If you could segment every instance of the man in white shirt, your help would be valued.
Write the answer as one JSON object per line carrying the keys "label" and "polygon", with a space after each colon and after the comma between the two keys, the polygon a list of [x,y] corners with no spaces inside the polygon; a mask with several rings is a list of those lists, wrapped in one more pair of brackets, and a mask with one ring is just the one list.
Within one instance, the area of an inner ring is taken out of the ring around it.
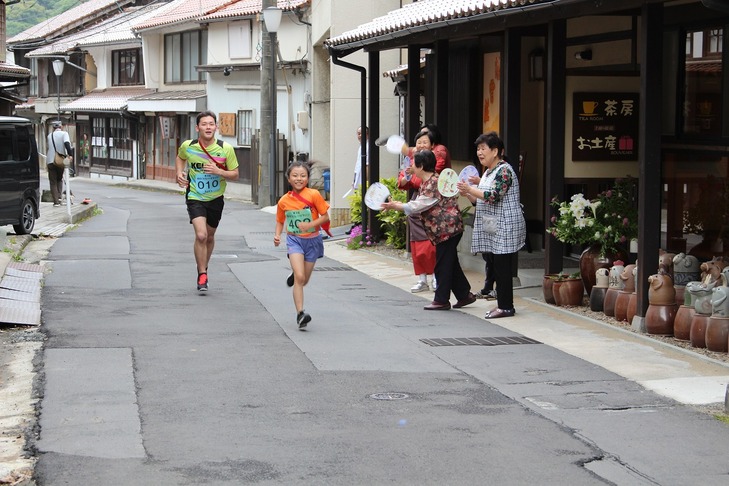
{"label": "man in white shirt", "polygon": [[[358,144],[357,157],[354,170],[354,176],[352,186],[352,191],[360,187],[362,183],[361,164],[362,146],[361,148],[362,131],[362,127],[357,128],[357,136]],[[367,171],[369,167],[369,143],[366,141],[366,159]],[[369,131],[368,127],[364,127],[366,140],[369,140]],[[356,224],[353,223],[351,227],[345,234],[349,235]],[[368,176],[365,173],[365,178]]]}
{"label": "man in white shirt", "polygon": [[62,123],[60,120],[52,121],[53,131],[47,136],[47,156],[46,160],[51,192],[54,206],[60,206],[63,189],[63,178],[64,168],[59,166],[54,163],[56,152],[63,156],[73,158],[74,150],[71,144],[69,134],[62,129]]}

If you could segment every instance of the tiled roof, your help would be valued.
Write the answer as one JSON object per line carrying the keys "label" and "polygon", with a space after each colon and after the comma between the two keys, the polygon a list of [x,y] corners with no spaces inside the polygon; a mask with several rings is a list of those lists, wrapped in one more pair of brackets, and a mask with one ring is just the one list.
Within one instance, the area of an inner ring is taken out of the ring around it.
{"label": "tiled roof", "polygon": [[206,90],[181,90],[179,91],[159,91],[140,95],[133,98],[135,101],[140,100],[156,100],[154,101],[163,100],[188,100],[201,98],[206,96]]}
{"label": "tiled roof", "polygon": [[686,72],[694,72],[711,73],[720,74],[722,71],[722,61],[686,61]]}
{"label": "tiled roof", "polygon": [[486,14],[493,14],[498,11],[523,7],[527,5],[544,3],[549,0],[421,0],[403,6],[356,28],[328,39],[325,44],[332,47],[360,42],[364,45],[366,40],[371,40],[377,37],[402,31],[409,31],[414,28],[428,26],[440,23],[444,26],[455,20]]}
{"label": "tiled roof", "polygon": [[[200,20],[209,20],[240,17],[254,15],[262,11],[262,0],[240,0],[240,1],[216,11],[198,19]],[[310,4],[310,0],[277,0],[277,6],[285,11],[290,11]]]}
{"label": "tiled roof", "polygon": [[165,8],[160,10],[157,15],[149,19],[134,26],[134,30],[144,30],[188,21],[199,18],[216,11],[237,1],[238,0],[174,0]]}
{"label": "tiled roof", "polygon": [[0,62],[0,78],[12,77],[15,78],[28,78],[31,73],[30,69],[20,66],[14,64],[10,64],[5,62]]}
{"label": "tiled roof", "polygon": [[36,40],[44,41],[58,36],[76,27],[79,27],[99,16],[105,13],[120,9],[135,0],[90,0],[49,19],[42,20],[37,24],[12,37],[7,40],[7,44],[12,47],[13,43],[14,44]]}
{"label": "tiled roof", "polygon": [[141,87],[115,87],[102,90],[93,91],[88,94],[60,107],[64,111],[118,111],[126,107],[128,99],[154,92],[154,90]]}
{"label": "tiled roof", "polygon": [[75,49],[98,45],[109,45],[136,41],[141,44],[141,40],[137,37],[131,29],[131,25],[155,15],[160,4],[156,4],[142,7],[129,7],[122,12],[94,26],[79,32],[63,37],[52,43],[28,53],[28,57],[43,57],[55,54],[65,54]]}
{"label": "tiled roof", "polygon": [[[403,75],[408,73],[408,64],[399,65],[394,69],[383,72],[383,77],[393,78],[399,75]],[[423,68],[426,63],[426,58],[422,57],[420,59],[420,67]]]}

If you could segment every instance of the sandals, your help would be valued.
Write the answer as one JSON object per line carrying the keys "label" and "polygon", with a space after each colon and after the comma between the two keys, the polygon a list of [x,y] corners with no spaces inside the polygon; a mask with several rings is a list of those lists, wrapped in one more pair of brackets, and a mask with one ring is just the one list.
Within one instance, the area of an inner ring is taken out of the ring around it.
{"label": "sandals", "polygon": [[506,310],[498,308],[495,308],[488,312],[485,317],[487,319],[494,319],[506,317],[511,317],[515,315],[515,309],[510,309]]}

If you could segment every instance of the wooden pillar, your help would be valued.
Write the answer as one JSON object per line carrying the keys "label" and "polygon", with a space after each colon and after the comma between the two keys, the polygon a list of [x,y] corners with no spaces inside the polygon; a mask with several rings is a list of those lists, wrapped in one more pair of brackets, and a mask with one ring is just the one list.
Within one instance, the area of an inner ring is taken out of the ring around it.
{"label": "wooden pillar", "polygon": [[[369,185],[380,180],[380,169],[379,164],[380,160],[378,147],[374,146],[374,142],[380,135],[380,119],[379,115],[380,111],[379,107],[380,97],[380,51],[372,51],[368,53],[369,59],[369,93],[368,104],[369,122],[368,126],[370,133],[369,139],[367,140],[369,152],[369,163],[368,180]],[[368,226],[374,241],[379,241],[380,235],[380,223],[376,216],[376,212],[368,210]]]}
{"label": "wooden pillar", "polygon": [[[505,33],[503,55],[501,63],[501,68],[503,83],[503,93],[501,97],[504,116],[501,128],[501,137],[505,145],[505,153],[509,158],[510,164],[519,172],[518,160],[521,143],[520,139],[521,127],[520,115],[521,111],[521,34],[513,29],[507,29]],[[512,274],[514,286],[522,286],[518,275],[518,252],[513,260]]]}
{"label": "wooden pillar", "polygon": [[420,100],[421,86],[420,77],[421,73],[420,64],[420,45],[411,46],[408,47],[407,56],[408,64],[407,87],[406,112],[405,121],[405,137],[406,141],[409,145],[413,145],[413,139],[420,127]]}
{"label": "wooden pillar", "polygon": [[648,276],[656,271],[660,242],[662,169],[661,150],[662,105],[662,57],[654,53],[663,51],[663,4],[644,4],[641,9],[641,23],[639,40],[641,88],[640,92],[639,171],[639,229],[637,304],[636,314],[631,325],[638,330],[645,331],[644,319],[648,306]]}
{"label": "wooden pillar", "polygon": [[[545,149],[545,211],[544,220],[547,225],[552,215],[551,198],[556,195],[562,198],[564,190],[564,178],[565,150],[564,141],[566,85],[565,79],[566,57],[565,51],[566,25],[566,20],[555,20],[548,24],[547,47],[546,110]],[[563,244],[553,237],[547,237],[545,243],[545,269],[548,274],[561,272],[562,268],[564,250]]]}

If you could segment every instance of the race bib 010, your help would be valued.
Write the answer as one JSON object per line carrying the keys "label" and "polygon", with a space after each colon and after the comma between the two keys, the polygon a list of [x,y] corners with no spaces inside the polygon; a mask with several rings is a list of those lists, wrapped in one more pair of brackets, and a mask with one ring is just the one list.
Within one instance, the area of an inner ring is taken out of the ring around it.
{"label": "race bib 010", "polygon": [[206,194],[215,192],[220,190],[220,180],[221,180],[220,176],[212,174],[201,173],[196,175],[193,182],[196,190],[199,194]]}

